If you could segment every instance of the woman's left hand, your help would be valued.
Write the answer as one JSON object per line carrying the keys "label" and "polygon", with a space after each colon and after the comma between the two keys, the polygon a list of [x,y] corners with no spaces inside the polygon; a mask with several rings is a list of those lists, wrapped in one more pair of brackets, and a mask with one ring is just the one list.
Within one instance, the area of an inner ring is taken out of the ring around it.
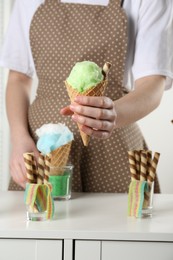
{"label": "woman's left hand", "polygon": [[[110,137],[113,131],[116,126],[116,120],[117,116],[114,103],[110,98],[104,96],[102,97],[79,96],[77,96],[74,101],[69,107],[72,112],[73,112],[72,117],[73,120],[81,125],[81,130],[87,134],[96,138],[105,139]],[[66,115],[70,115],[71,113],[68,108],[65,108],[61,110],[61,114]]]}

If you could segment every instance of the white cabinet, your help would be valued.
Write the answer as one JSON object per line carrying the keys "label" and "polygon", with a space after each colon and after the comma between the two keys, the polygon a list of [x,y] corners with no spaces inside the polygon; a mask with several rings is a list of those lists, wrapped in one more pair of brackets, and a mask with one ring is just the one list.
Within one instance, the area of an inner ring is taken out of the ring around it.
{"label": "white cabinet", "polygon": [[14,259],[23,260],[23,259],[28,260],[34,259],[35,255],[35,242],[36,241],[32,240],[28,243],[28,240],[22,240],[4,239],[0,239],[0,253],[2,257],[3,260],[10,260]]}
{"label": "white cabinet", "polygon": [[91,241],[85,240],[81,241],[77,240],[75,243],[75,260],[114,260],[118,259],[125,260],[129,259],[138,260],[154,259],[161,260],[173,260],[173,243],[151,242],[141,242],[143,241],[138,242],[134,241],[135,242],[121,241]]}
{"label": "white cabinet", "polygon": [[35,245],[36,249],[36,260],[46,260],[50,259],[55,260],[62,260],[62,253],[63,255],[62,248],[62,241],[60,240],[37,240]]}
{"label": "white cabinet", "polygon": [[0,239],[0,255],[1,255],[0,259],[5,260],[10,260],[14,259],[21,260],[32,260],[30,259],[39,260],[47,260],[49,259],[62,260],[62,241],[60,240],[42,240],[14,239]]}
{"label": "white cabinet", "polygon": [[100,256],[101,242],[99,241],[90,241],[76,240],[75,243],[75,260],[100,260]]}
{"label": "white cabinet", "polygon": [[118,259],[125,260],[129,259],[138,260],[154,259],[161,260],[172,260],[173,258],[173,243],[150,242],[137,242],[117,241],[103,241],[102,244],[102,256],[101,260],[114,260]]}

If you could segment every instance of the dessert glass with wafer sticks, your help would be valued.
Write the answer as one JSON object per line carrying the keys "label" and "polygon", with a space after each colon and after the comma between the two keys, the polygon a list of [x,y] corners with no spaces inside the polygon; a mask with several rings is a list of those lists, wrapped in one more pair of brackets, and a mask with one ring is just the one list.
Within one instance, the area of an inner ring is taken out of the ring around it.
{"label": "dessert glass with wafer sticks", "polygon": [[[26,170],[27,180],[26,188],[27,198],[24,199],[30,204],[26,204],[27,216],[27,220],[30,221],[43,221],[47,220],[47,191],[43,186],[48,183],[48,178],[45,173],[46,173],[45,166],[48,165],[46,169],[47,169],[47,175],[49,175],[49,170],[50,158],[45,159],[45,157],[41,154],[40,154],[38,159],[38,163],[37,164],[34,157],[34,153],[25,153],[23,156]],[[32,205],[31,205],[33,198],[36,186],[36,185],[40,185],[37,190],[37,197],[34,204]]]}
{"label": "dessert glass with wafer sticks", "polygon": [[131,177],[131,181],[142,182],[148,183],[147,184],[147,189],[144,193],[144,198],[142,208],[142,213],[141,215],[143,218],[152,217],[153,211],[154,182],[156,174],[156,170],[160,155],[159,153],[155,153],[153,159],[152,156],[152,151],[146,150],[133,150],[135,151],[130,151],[128,152],[129,162]]}
{"label": "dessert glass with wafer sticks", "polygon": [[142,211],[142,216],[143,218],[152,217],[153,213],[153,206],[154,188],[154,183],[156,175],[156,171],[159,160],[160,154],[156,152],[155,153],[153,159],[152,158],[152,151],[146,151],[147,156],[146,169],[146,180],[148,184],[148,192],[147,190],[144,194],[144,201]]}

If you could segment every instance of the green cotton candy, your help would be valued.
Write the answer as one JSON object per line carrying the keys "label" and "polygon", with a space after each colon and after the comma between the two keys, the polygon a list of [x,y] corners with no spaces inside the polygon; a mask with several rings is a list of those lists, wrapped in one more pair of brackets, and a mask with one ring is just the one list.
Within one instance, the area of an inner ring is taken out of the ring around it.
{"label": "green cotton candy", "polygon": [[96,63],[89,61],[85,61],[81,62],[77,62],[73,68],[69,76],[66,81],[71,87],[75,89],[79,92],[83,92],[96,85],[102,81],[104,77],[103,78],[102,70]]}

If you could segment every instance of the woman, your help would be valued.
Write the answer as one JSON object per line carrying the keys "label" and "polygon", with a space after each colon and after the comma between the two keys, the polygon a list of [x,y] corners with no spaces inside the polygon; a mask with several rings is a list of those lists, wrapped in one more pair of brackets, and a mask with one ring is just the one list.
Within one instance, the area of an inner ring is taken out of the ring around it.
{"label": "woman", "polygon": [[[124,1],[116,0],[34,0],[16,0],[1,59],[1,65],[10,69],[7,87],[7,112],[10,124],[12,149],[10,166],[13,180],[22,187],[25,187],[26,178],[22,154],[33,150],[37,158],[38,152],[35,145],[36,139],[35,130],[43,124],[51,122],[65,122],[75,134],[75,141],[72,148],[71,160],[75,167],[73,182],[73,191],[103,192],[127,192],[130,179],[127,152],[129,150],[146,148],[142,135],[135,122],[153,111],[160,103],[165,87],[169,88],[172,84],[173,74],[173,56],[171,48],[171,43],[173,35],[173,6],[172,1],[128,0]],[[109,78],[109,85],[104,97],[79,97],[69,106],[69,100],[63,83],[75,62],[84,60],[91,60],[102,66],[106,60],[112,63],[112,67]],[[36,99],[30,107],[29,101],[29,93],[33,76],[36,71],[39,81]],[[84,148],[76,126],[75,122],[82,124],[82,130],[93,137],[88,148]],[[159,192],[158,181],[154,191]],[[15,187],[11,183],[11,188]]]}

